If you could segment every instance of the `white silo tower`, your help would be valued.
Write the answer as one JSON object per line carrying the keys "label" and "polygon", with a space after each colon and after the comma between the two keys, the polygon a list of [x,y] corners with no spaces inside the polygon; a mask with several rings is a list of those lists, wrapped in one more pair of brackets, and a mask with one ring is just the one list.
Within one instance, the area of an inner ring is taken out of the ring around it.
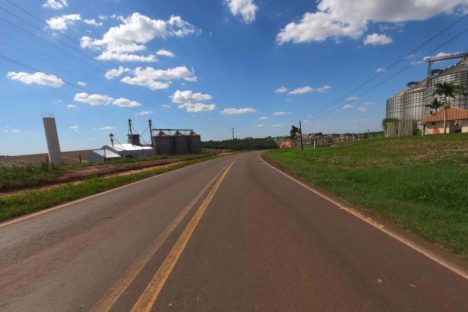
{"label": "white silo tower", "polygon": [[56,125],[55,118],[53,117],[43,117],[43,121],[46,138],[48,148],[49,162],[56,164],[61,164],[62,162],[61,152]]}

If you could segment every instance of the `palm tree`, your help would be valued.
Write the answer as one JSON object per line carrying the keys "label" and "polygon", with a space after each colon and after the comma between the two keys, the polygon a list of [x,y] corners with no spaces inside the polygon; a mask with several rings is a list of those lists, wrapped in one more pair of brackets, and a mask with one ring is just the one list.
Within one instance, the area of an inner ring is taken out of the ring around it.
{"label": "palm tree", "polygon": [[444,134],[446,134],[447,113],[447,109],[451,107],[450,99],[454,99],[456,95],[464,95],[464,89],[463,87],[452,82],[449,83],[445,82],[442,83],[435,83],[435,89],[432,95],[438,95],[441,99],[442,105],[444,109]]}
{"label": "palm tree", "polygon": [[435,113],[437,113],[438,109],[443,106],[443,102],[436,98],[435,97],[431,103],[431,104],[426,105],[426,107],[430,108],[432,114],[433,109],[434,111],[435,109]]}

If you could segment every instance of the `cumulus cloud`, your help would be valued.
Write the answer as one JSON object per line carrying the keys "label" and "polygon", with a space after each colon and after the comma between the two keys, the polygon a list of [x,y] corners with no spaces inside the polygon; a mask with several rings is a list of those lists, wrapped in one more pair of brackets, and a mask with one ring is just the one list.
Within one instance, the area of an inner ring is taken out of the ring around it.
{"label": "cumulus cloud", "polygon": [[266,125],[262,123],[258,123],[260,124],[255,125],[255,127],[260,128],[266,127],[264,126]]}
{"label": "cumulus cloud", "polygon": [[173,103],[176,104],[179,109],[184,109],[190,113],[194,113],[212,111],[216,109],[216,104],[207,104],[202,102],[210,100],[213,98],[211,95],[202,93],[195,93],[190,90],[182,91],[177,89],[174,94],[170,97]]}
{"label": "cumulus cloud", "polygon": [[268,120],[268,117],[266,116],[262,116],[257,119],[260,121]]}
{"label": "cumulus cloud", "polygon": [[101,26],[104,24],[101,22],[95,20],[97,19],[84,19],[83,22],[88,25],[97,26]]}
{"label": "cumulus cloud", "polygon": [[175,57],[175,54],[172,52],[168,50],[162,49],[161,49],[156,52],[156,55],[161,56],[163,56],[173,58]]}
{"label": "cumulus cloud", "polygon": [[309,12],[305,13],[300,21],[287,24],[278,34],[276,39],[278,44],[283,44],[287,42],[299,43],[306,42],[320,42],[329,38],[333,38],[337,39],[345,37],[355,39],[359,39],[367,30],[369,22],[380,23],[378,22],[395,23],[418,20],[424,20],[441,13],[452,12],[456,7],[461,6],[466,7],[466,0],[364,0],[360,1],[338,0],[319,0],[317,4],[317,10],[314,12]]}
{"label": "cumulus cloud", "polygon": [[65,107],[72,109],[78,107],[74,104],[69,104]]}
{"label": "cumulus cloud", "polygon": [[220,113],[227,115],[235,115],[252,113],[256,112],[256,109],[248,107],[244,107],[246,108],[226,108]]}
{"label": "cumulus cloud", "polygon": [[64,8],[68,6],[68,4],[66,0],[47,0],[47,1],[43,3],[42,7],[57,10]]}
{"label": "cumulus cloud", "polygon": [[124,98],[119,98],[112,101],[112,105],[113,105],[121,107],[136,107],[141,106],[141,103]]}
{"label": "cumulus cloud", "polygon": [[289,94],[293,95],[297,95],[310,93],[314,91],[314,89],[312,87],[308,86],[303,86],[305,87],[297,88],[289,92]]}
{"label": "cumulus cloud", "polygon": [[[194,71],[184,66],[179,66],[174,68],[170,68],[165,70],[160,69],[156,69],[152,67],[148,67],[144,68],[138,67],[132,71],[127,70],[127,72],[131,72],[130,76],[123,77],[120,81],[126,84],[141,86],[154,90],[164,89],[168,88],[172,80],[183,80],[193,82],[198,80],[194,72]],[[121,70],[114,73],[116,74],[120,73]]]}
{"label": "cumulus cloud", "polygon": [[392,43],[393,39],[389,37],[384,34],[380,34],[375,33],[368,35],[367,35],[365,39],[364,40],[364,44],[367,45],[386,45]]}
{"label": "cumulus cloud", "polygon": [[80,14],[67,14],[69,15],[64,15],[50,18],[46,21],[50,29],[54,30],[63,31],[67,30],[69,26],[75,23],[76,22],[81,20],[81,18]]}
{"label": "cumulus cloud", "polygon": [[350,96],[345,99],[348,101],[354,101],[358,100],[358,97],[356,96]]}
{"label": "cumulus cloud", "polygon": [[97,94],[90,94],[83,92],[75,94],[74,99],[75,101],[88,104],[92,106],[101,105],[105,105],[110,104],[113,100],[113,98],[109,96],[105,95]]}
{"label": "cumulus cloud", "polygon": [[119,77],[124,73],[131,71],[129,68],[120,66],[117,68],[108,70],[105,74],[105,78],[109,80]]}
{"label": "cumulus cloud", "polygon": [[156,54],[140,54],[147,49],[146,44],[156,38],[181,37],[196,33],[195,27],[178,16],[171,16],[168,20],[152,19],[139,13],[134,13],[131,15],[122,19],[122,23],[118,26],[112,27],[105,33],[101,39],[94,39],[87,36],[82,36],[80,44],[83,49],[90,49],[101,52],[97,59],[109,61],[112,60],[123,62],[152,62],[156,61]]}
{"label": "cumulus cloud", "polygon": [[243,19],[246,24],[249,24],[255,21],[256,15],[257,10],[258,12],[258,7],[254,2],[253,0],[226,0],[225,2],[234,16],[236,16],[240,15]]}
{"label": "cumulus cloud", "polygon": [[136,107],[141,106],[141,103],[124,98],[119,98],[115,99],[107,95],[97,94],[91,94],[84,92],[75,94],[74,100],[78,102],[85,103],[91,106],[108,105],[110,104],[115,106],[122,107]]}
{"label": "cumulus cloud", "polygon": [[355,106],[351,104],[346,104],[342,106],[343,111],[344,110],[348,110],[353,108]]}
{"label": "cumulus cloud", "polygon": [[368,111],[368,107],[362,106],[363,107],[359,107],[356,109],[360,112],[364,112],[363,113]]}
{"label": "cumulus cloud", "polygon": [[68,128],[71,130],[77,132],[79,129],[79,125],[73,125]]}
{"label": "cumulus cloud", "polygon": [[54,75],[48,74],[41,72],[32,73],[22,72],[14,72],[10,71],[6,75],[8,79],[19,81],[23,83],[28,85],[35,84],[48,86],[56,88],[61,87],[64,83],[62,79]]}
{"label": "cumulus cloud", "polygon": [[278,88],[273,92],[278,93],[284,93],[288,92],[288,89],[286,87],[282,86]]}
{"label": "cumulus cloud", "polygon": [[103,126],[105,127],[102,127],[99,129],[105,131],[117,129],[115,127],[111,126]]}
{"label": "cumulus cloud", "polygon": [[278,123],[276,124],[274,124],[270,127],[277,128],[283,127],[283,125]]}
{"label": "cumulus cloud", "polygon": [[87,83],[82,81],[78,81],[77,84],[77,85],[83,87],[87,85]]}

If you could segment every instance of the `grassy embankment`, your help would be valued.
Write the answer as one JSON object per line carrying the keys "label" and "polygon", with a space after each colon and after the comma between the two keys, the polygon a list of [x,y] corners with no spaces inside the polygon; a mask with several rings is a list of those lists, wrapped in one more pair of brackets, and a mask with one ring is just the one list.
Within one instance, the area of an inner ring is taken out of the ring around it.
{"label": "grassy embankment", "polygon": [[463,257],[468,258],[468,134],[448,135],[368,140],[342,144],[333,148],[319,148],[302,151],[296,150],[271,150],[265,155],[273,162],[289,169],[291,173],[307,180],[314,184],[330,191],[349,202],[374,214],[392,221],[402,227],[440,244]]}
{"label": "grassy embankment", "polygon": [[[0,221],[30,213],[56,205],[105,191],[146,178],[177,169],[203,161],[216,157],[216,156],[205,154],[181,157],[181,161],[167,166],[146,171],[131,174],[108,177],[93,177],[86,179],[78,184],[70,183],[52,188],[43,190],[32,190],[23,192],[9,196],[0,196]],[[50,177],[63,171],[63,168],[54,168],[49,174],[48,169],[38,167],[33,173],[37,174],[35,178],[41,177],[49,179]],[[17,176],[19,180],[23,175],[22,168]]]}

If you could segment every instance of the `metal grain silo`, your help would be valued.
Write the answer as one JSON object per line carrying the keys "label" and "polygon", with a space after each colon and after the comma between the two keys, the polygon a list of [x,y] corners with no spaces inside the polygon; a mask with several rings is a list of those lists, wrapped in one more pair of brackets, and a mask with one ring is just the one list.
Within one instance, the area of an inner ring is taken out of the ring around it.
{"label": "metal grain silo", "polygon": [[193,131],[191,131],[188,137],[189,145],[189,149],[191,153],[200,153],[201,151],[201,136]]}
{"label": "metal grain silo", "polygon": [[174,152],[174,141],[173,136],[168,135],[162,131],[159,131],[158,135],[152,137],[152,142],[157,154],[173,154]]}
{"label": "metal grain silo", "polygon": [[174,136],[175,148],[176,155],[177,154],[185,154],[189,153],[189,145],[188,136],[187,136],[182,133],[178,131],[177,130]]}
{"label": "metal grain silo", "polygon": [[57,130],[56,125],[55,118],[51,117],[44,117],[43,122],[46,138],[48,148],[48,152],[49,162],[54,164],[58,164],[62,163],[62,160],[60,147]]}

